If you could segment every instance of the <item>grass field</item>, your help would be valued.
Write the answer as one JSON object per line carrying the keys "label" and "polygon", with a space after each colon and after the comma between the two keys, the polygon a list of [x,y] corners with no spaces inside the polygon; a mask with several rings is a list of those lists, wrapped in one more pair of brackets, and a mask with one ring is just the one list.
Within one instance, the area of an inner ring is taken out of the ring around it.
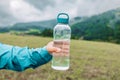
{"label": "grass field", "polygon": [[[71,59],[70,69],[66,71],[57,71],[52,69],[51,66],[51,62],[50,62],[47,64],[39,67],[35,69],[27,69],[26,71],[22,72],[18,72],[7,70],[0,70],[0,80],[120,80],[120,45],[116,44],[101,42],[84,41],[80,40],[71,40],[71,54],[70,61]],[[31,48],[41,47],[45,45],[50,41],[52,40],[52,38],[48,38],[31,36],[18,36],[7,34],[0,34],[0,42],[7,44],[19,46],[24,47],[24,46],[28,46]]]}

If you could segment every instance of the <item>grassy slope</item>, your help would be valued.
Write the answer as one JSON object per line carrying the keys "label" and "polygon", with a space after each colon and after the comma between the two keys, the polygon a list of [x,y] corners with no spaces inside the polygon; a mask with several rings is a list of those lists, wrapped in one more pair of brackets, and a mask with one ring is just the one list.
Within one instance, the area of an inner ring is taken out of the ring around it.
{"label": "grassy slope", "polygon": [[[67,71],[56,71],[52,69],[51,68],[51,63],[49,63],[38,68],[34,70],[33,69],[29,69],[23,72],[18,72],[5,70],[1,70],[0,73],[0,80],[120,80],[120,45],[109,43],[100,42],[84,41],[72,40],[71,43],[71,66],[69,70]],[[20,46],[22,47],[27,45],[27,46],[35,48],[44,46],[48,42],[52,40],[51,38],[47,38],[30,36],[18,36],[6,34],[0,34],[0,42],[8,44]]]}

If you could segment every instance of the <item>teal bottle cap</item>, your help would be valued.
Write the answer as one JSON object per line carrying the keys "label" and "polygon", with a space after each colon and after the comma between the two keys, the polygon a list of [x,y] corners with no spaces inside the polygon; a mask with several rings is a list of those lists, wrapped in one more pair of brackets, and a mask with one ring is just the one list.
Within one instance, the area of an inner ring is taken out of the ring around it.
{"label": "teal bottle cap", "polygon": [[65,13],[59,13],[57,17],[57,22],[59,23],[68,24],[69,22],[69,15]]}

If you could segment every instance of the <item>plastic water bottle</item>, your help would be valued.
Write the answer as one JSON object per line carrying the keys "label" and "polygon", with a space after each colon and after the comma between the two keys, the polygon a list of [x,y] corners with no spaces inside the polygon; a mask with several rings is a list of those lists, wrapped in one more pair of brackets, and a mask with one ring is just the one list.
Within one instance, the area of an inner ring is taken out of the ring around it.
{"label": "plastic water bottle", "polygon": [[54,27],[53,33],[54,39],[54,46],[57,47],[61,48],[61,52],[57,53],[53,53],[52,66],[53,69],[58,70],[65,70],[69,69],[70,59],[69,60],[70,52],[70,43],[71,33],[71,29],[68,24],[69,22],[69,18],[68,14],[64,13],[60,13],[59,15],[58,13],[57,20],[58,24]]}

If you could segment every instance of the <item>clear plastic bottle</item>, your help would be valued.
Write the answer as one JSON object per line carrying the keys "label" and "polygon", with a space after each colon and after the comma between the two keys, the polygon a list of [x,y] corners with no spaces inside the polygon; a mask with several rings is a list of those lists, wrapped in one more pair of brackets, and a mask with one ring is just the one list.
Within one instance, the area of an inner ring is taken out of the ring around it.
{"label": "clear plastic bottle", "polygon": [[69,22],[69,18],[68,14],[64,13],[60,13],[59,15],[58,13],[57,20],[58,23],[54,28],[53,34],[54,38],[54,46],[57,47],[61,48],[61,52],[57,53],[53,53],[52,66],[53,69],[58,70],[65,70],[69,69],[70,59],[69,60],[70,54],[70,43],[71,33],[71,29],[68,24]]}

